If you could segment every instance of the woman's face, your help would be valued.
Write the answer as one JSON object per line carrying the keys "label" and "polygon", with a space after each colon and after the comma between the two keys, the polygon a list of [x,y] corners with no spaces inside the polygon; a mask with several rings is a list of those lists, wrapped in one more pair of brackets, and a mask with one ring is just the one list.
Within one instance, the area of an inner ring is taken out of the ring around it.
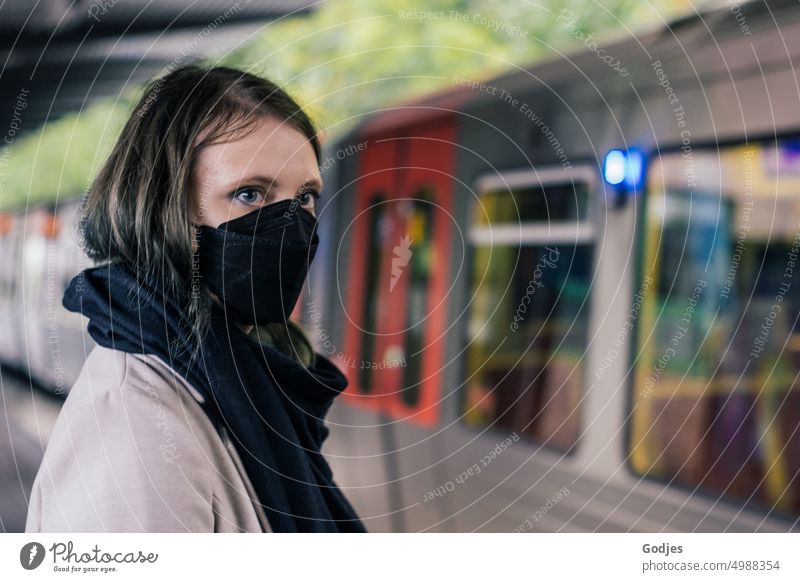
{"label": "woman's face", "polygon": [[201,150],[192,171],[191,182],[191,214],[193,223],[215,227],[251,212],[262,206],[297,197],[302,207],[315,215],[315,203],[323,186],[314,150],[305,135],[287,123],[271,118],[262,118],[255,130],[242,137],[238,135],[230,136],[231,140],[210,145]]}

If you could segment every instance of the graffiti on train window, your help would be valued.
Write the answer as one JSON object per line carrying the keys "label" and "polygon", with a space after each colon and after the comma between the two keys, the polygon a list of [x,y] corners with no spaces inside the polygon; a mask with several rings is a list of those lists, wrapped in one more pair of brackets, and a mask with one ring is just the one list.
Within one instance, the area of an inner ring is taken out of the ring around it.
{"label": "graffiti on train window", "polygon": [[796,515],[800,513],[800,306],[800,149],[796,143],[731,147],[718,152],[696,152],[690,161],[679,153],[662,156],[651,165],[646,206],[641,274],[654,280],[644,296],[638,330],[629,445],[632,467],[636,472],[718,495]]}
{"label": "graffiti on train window", "polygon": [[[577,442],[580,430],[580,405],[584,377],[589,317],[589,292],[593,270],[594,243],[578,223],[587,213],[588,185],[561,182],[556,184],[515,189],[505,193],[489,192],[482,195],[476,207],[471,263],[473,292],[468,321],[466,385],[463,414],[468,425],[493,427],[516,432],[560,450],[569,451]],[[514,225],[514,236],[495,236],[493,225],[510,221],[509,208],[515,213],[522,208],[524,221]],[[557,236],[545,220],[546,213],[574,227]]]}
{"label": "graffiti on train window", "polygon": [[[361,334],[360,353],[363,361],[371,362],[375,360],[376,346],[376,335],[371,331],[377,328],[379,304],[378,286],[380,282],[384,226],[386,206],[384,194],[376,193],[371,200],[371,204],[368,210],[368,237],[365,281],[366,289],[362,319],[365,329],[370,331]],[[372,382],[374,375],[367,366],[359,366],[359,387],[363,393],[368,394],[373,391]]]}
{"label": "graffiti on train window", "polygon": [[408,362],[403,367],[403,390],[400,397],[407,406],[416,406],[419,401],[420,384],[422,380],[422,357],[425,347],[424,341],[425,321],[428,316],[428,305],[431,269],[435,266],[435,255],[436,249],[433,244],[432,229],[435,208],[430,186],[419,189],[410,199],[407,221],[407,238],[410,244],[409,260],[407,268],[408,272],[407,305],[403,352]]}

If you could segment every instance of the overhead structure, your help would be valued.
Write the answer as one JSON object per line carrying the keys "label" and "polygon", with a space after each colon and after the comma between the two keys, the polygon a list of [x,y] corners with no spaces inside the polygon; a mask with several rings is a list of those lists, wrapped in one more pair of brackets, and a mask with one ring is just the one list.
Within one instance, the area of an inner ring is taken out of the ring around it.
{"label": "overhead structure", "polygon": [[251,35],[276,19],[306,14],[322,3],[318,0],[253,0],[246,2],[214,0],[48,0],[42,3],[26,0],[5,0],[0,6],[0,133],[15,138],[71,111],[81,110],[95,100],[118,94],[128,87],[137,87],[166,67],[220,54],[237,47]]}

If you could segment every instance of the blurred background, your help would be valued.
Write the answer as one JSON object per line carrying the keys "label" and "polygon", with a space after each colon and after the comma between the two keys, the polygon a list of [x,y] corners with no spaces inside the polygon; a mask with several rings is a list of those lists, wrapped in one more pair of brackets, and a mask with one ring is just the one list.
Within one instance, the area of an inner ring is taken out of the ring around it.
{"label": "blurred background", "polygon": [[330,413],[326,451],[340,485],[372,531],[795,531],[800,529],[800,264],[800,86],[796,75],[800,46],[800,5],[786,0],[720,1],[638,0],[378,0],[276,1],[6,0],[0,7],[0,133],[0,442],[0,531],[23,531],[29,490],[61,404],[92,345],[82,318],[61,309],[63,288],[89,261],[81,251],[76,228],[82,195],[103,163],[147,80],[190,62],[231,65],[268,77],[285,87],[309,112],[324,136],[322,242],[304,298],[294,313],[317,346],[347,373],[351,386]]}

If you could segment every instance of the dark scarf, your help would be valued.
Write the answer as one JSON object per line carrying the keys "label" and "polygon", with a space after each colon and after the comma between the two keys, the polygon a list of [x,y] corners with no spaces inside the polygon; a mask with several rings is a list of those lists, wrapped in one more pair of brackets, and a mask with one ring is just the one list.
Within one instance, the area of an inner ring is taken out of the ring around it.
{"label": "dark scarf", "polygon": [[326,358],[317,352],[313,365],[308,368],[274,348],[252,340],[234,324],[228,325],[220,309],[213,309],[208,331],[199,345],[193,338],[183,303],[152,278],[143,278],[124,265],[118,264],[86,269],[72,280],[63,297],[64,306],[89,318],[88,332],[98,345],[121,351],[159,356],[206,398],[206,413],[229,431],[256,492],[274,532],[366,532],[365,527],[334,481],[328,464],[320,451],[329,431],[323,420],[333,400],[347,385],[346,377]]}

